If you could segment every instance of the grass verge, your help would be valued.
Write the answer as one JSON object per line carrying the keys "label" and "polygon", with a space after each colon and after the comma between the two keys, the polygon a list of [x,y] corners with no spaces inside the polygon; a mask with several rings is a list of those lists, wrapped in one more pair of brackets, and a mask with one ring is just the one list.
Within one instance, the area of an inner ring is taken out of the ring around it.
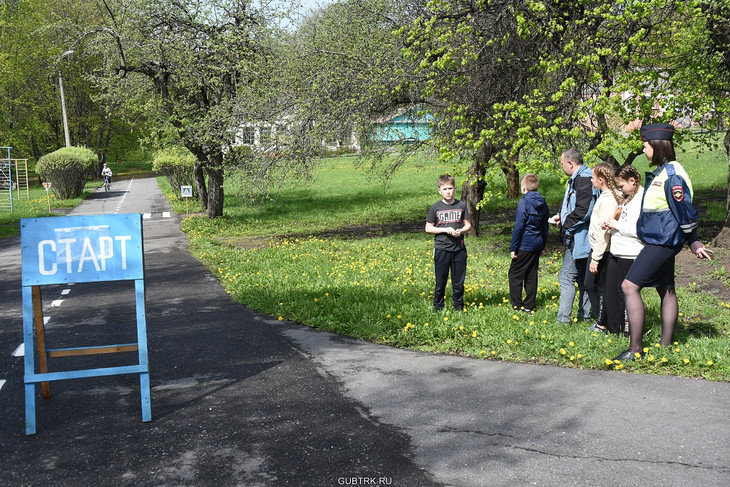
{"label": "grass verge", "polygon": [[[628,347],[628,339],[588,332],[588,321],[562,327],[555,323],[559,294],[557,279],[562,257],[555,230],[551,230],[551,252],[541,260],[538,310],[533,316],[509,309],[508,296],[509,243],[516,200],[503,202],[487,211],[484,236],[467,238],[469,256],[464,313],[432,311],[432,238],[422,231],[427,207],[438,198],[434,182],[446,167],[413,167],[396,175],[387,189],[351,167],[346,159],[325,160],[317,183],[309,186],[284,188],[272,204],[248,207],[227,196],[226,217],[212,220],[197,215],[182,221],[194,254],[213,270],[227,291],[239,302],[268,315],[349,336],[398,347],[473,357],[583,368],[684,376],[727,381],[730,377],[728,326],[730,322],[729,304],[710,294],[678,288],[681,314],[672,348],[657,347],[660,333],[659,302],[653,289],[644,290],[647,308],[646,357],[626,365],[610,359]],[[703,175],[715,170],[719,181],[700,182],[695,189],[723,183],[726,160],[701,160]],[[556,211],[562,186],[557,177],[543,177],[541,187]]]}

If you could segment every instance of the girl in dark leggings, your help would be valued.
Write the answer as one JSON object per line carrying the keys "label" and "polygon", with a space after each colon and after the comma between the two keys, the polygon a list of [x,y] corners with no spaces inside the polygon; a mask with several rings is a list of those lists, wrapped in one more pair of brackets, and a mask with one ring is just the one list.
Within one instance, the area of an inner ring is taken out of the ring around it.
{"label": "girl in dark leggings", "polygon": [[625,316],[626,309],[624,296],[621,290],[621,285],[635,259],[643,248],[644,244],[637,236],[636,226],[641,210],[641,197],[644,189],[641,185],[641,175],[633,165],[625,164],[616,173],[615,182],[616,186],[624,195],[624,200],[618,208],[615,218],[610,218],[603,222],[602,228],[611,230],[611,245],[608,260],[604,304],[607,314],[607,320],[608,330],[614,334],[629,333]]}

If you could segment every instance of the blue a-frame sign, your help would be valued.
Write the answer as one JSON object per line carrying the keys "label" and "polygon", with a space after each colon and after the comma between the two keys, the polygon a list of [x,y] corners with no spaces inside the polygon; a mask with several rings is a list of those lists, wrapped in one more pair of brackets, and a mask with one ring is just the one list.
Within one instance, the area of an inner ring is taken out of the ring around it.
{"label": "blue a-frame sign", "polygon": [[[118,214],[114,215],[92,215],[21,219],[23,321],[25,352],[25,368],[26,434],[31,435],[36,433],[35,410],[35,384],[43,383],[43,396],[49,397],[48,381],[126,374],[140,374],[142,421],[151,421],[150,387],[146,327],[142,214]],[[134,280],[137,324],[137,343],[132,343],[46,350],[40,290],[40,285],[121,280]],[[125,352],[138,351],[138,363],[126,366],[54,372],[47,372],[47,358],[53,357]],[[36,371],[36,354],[40,363]]]}

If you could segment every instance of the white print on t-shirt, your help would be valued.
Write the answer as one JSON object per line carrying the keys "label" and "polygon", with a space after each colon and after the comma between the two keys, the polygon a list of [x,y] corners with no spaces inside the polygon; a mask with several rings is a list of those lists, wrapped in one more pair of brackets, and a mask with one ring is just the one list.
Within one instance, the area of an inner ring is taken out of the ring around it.
{"label": "white print on t-shirt", "polygon": [[462,217],[462,210],[449,210],[437,211],[437,216],[438,222],[442,224],[453,223],[457,223],[461,221]]}

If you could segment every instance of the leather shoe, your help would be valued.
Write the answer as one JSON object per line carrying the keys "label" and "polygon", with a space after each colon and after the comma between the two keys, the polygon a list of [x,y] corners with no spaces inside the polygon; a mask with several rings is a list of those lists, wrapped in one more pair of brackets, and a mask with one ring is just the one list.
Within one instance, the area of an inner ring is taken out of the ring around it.
{"label": "leather shoe", "polygon": [[[635,352],[632,352],[628,349],[616,356],[613,360],[623,361],[627,361],[634,360],[636,357]],[[642,351],[638,353],[640,358],[642,358],[646,354]]]}

